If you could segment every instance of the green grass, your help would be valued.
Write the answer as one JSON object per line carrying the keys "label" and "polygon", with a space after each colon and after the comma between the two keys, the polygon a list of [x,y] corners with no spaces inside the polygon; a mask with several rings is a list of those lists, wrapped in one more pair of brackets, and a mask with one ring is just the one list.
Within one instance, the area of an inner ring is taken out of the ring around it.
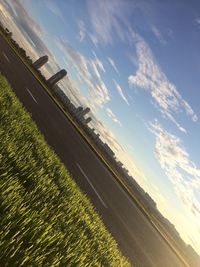
{"label": "green grass", "polygon": [[100,218],[87,198],[79,189],[57,156],[48,146],[30,116],[24,109],[12,91],[5,78],[0,75],[0,187],[0,266],[85,266],[130,266],[130,264],[120,253],[115,242],[105,228]]}

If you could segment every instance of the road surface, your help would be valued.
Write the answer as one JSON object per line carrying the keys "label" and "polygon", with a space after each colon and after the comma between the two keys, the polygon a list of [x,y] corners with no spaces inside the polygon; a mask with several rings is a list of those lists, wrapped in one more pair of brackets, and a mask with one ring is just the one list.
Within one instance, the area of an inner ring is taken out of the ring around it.
{"label": "road surface", "polygon": [[166,243],[159,234],[148,221],[135,204],[118,184],[115,179],[73,126],[47,94],[39,83],[12,50],[0,35],[0,72],[6,76],[16,94],[27,109],[31,114],[48,143],[55,151],[71,173],[83,192],[87,194],[91,201],[102,218],[106,226],[117,242],[123,254],[130,259],[131,262],[137,266],[154,267],[182,267],[184,266],[175,254]]}

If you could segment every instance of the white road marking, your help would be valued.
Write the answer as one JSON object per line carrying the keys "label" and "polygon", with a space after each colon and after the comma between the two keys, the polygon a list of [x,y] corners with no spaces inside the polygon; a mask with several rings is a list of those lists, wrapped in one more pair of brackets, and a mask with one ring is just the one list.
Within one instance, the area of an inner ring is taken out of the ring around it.
{"label": "white road marking", "polygon": [[10,63],[10,61],[6,54],[4,52],[2,53],[6,60]]}
{"label": "white road marking", "polygon": [[105,208],[107,208],[107,206],[99,194],[96,190],[91,182],[83,170],[77,162],[76,166],[77,165],[81,172],[88,182],[92,188],[99,199]]}
{"label": "white road marking", "polygon": [[34,101],[38,104],[38,102],[37,101],[28,88],[26,88],[26,89]]}

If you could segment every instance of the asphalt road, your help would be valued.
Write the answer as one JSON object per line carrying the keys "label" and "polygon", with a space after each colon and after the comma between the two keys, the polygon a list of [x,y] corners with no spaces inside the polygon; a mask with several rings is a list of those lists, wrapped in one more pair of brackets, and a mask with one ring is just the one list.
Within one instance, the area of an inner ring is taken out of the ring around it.
{"label": "asphalt road", "polygon": [[88,196],[102,218],[106,226],[117,242],[124,255],[130,259],[133,264],[139,264],[135,266],[160,267],[180,267],[184,266],[159,234],[147,220],[138,208],[118,184],[115,179],[80,135],[47,94],[38,82],[6,43],[0,35],[0,72],[6,76],[17,95],[26,108],[31,114],[48,143],[55,151],[69,170],[80,187]]}

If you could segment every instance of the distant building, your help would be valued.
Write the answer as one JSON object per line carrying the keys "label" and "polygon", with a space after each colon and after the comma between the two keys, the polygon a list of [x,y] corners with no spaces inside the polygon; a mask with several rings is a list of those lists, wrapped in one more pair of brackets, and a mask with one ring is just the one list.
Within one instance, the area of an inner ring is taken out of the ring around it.
{"label": "distant building", "polygon": [[10,32],[11,31],[7,28],[5,28],[6,33],[9,34]]}
{"label": "distant building", "polygon": [[127,168],[123,167],[122,170],[124,174],[124,175],[128,176],[129,171],[128,170]]}
{"label": "distant building", "polygon": [[90,112],[90,108],[88,107],[84,109],[82,108],[84,107],[80,106],[76,109],[76,114],[77,118],[80,122],[84,124],[88,124],[92,119],[90,118],[86,118],[85,120],[84,116],[89,112]]}
{"label": "distant building", "polygon": [[3,29],[5,30],[6,35],[10,37],[11,39],[12,37],[12,32],[7,28]]}
{"label": "distant building", "polygon": [[116,156],[115,155],[113,151],[108,145],[107,143],[104,143],[104,148],[107,153],[112,157]]}
{"label": "distant building", "polygon": [[90,110],[90,108],[88,107],[84,109],[82,108],[84,107],[80,106],[77,108],[77,114],[79,118],[83,118]]}
{"label": "distant building", "polygon": [[118,167],[122,168],[123,167],[123,163],[119,161],[117,161],[117,163]]}
{"label": "distant building", "polygon": [[87,124],[91,122],[92,120],[91,116],[90,118],[89,116],[87,119],[86,118],[84,123]]}
{"label": "distant building", "polygon": [[33,63],[33,67],[35,67],[37,69],[41,68],[42,66],[48,62],[48,56],[46,55],[41,57]]}
{"label": "distant building", "polygon": [[90,112],[90,108],[88,107],[86,108],[82,111],[81,115],[84,116],[89,112]]}
{"label": "distant building", "polygon": [[70,100],[67,96],[58,85],[55,85],[54,87],[54,91],[57,96],[62,102],[63,106],[71,112],[71,113],[76,114],[76,111],[77,109]]}
{"label": "distant building", "polygon": [[67,71],[64,69],[61,70],[46,81],[52,86],[54,86],[56,83],[62,79],[67,75]]}
{"label": "distant building", "polygon": [[0,26],[5,32],[6,30],[4,24],[0,21]]}
{"label": "distant building", "polygon": [[83,112],[83,108],[84,107],[80,106],[76,109],[76,114],[79,115]]}

